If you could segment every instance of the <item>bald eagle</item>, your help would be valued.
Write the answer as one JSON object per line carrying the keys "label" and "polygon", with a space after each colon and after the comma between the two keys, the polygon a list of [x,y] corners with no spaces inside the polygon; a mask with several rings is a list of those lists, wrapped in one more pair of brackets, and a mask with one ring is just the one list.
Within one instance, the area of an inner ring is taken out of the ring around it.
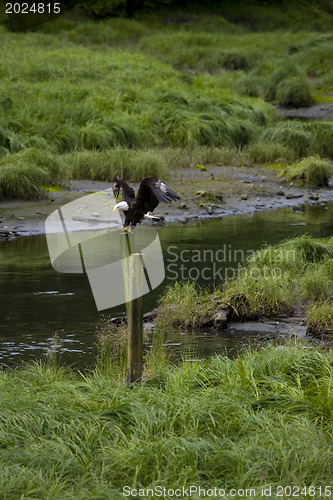
{"label": "bald eagle", "polygon": [[149,177],[142,179],[136,197],[134,190],[127,184],[125,180],[117,176],[114,183],[113,192],[117,198],[119,195],[120,189],[122,189],[123,198],[121,202],[116,204],[113,209],[114,212],[119,209],[123,211],[125,215],[124,230],[129,231],[144,219],[144,218],[147,213],[152,211],[158,206],[159,202],[166,202],[168,203],[180,199],[179,195],[173,191],[165,184],[160,180],[155,177]]}

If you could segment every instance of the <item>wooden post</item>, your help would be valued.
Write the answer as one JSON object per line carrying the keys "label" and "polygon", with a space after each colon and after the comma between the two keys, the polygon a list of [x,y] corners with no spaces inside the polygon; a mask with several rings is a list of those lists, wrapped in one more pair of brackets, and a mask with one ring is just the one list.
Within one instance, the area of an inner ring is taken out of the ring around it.
{"label": "wooden post", "polygon": [[122,250],[123,260],[123,268],[125,284],[126,304],[128,323],[127,367],[126,378],[126,382],[130,384],[136,381],[142,381],[143,357],[143,312],[142,289],[142,276],[143,272],[141,258],[139,253],[133,253],[134,245],[133,234],[125,233],[123,239],[123,246]]}

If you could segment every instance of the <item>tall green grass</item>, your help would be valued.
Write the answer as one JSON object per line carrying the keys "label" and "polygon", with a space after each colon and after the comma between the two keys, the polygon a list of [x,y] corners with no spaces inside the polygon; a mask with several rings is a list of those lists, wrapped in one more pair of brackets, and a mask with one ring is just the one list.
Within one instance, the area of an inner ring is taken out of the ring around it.
{"label": "tall green grass", "polygon": [[331,299],[333,292],[333,274],[329,271],[332,267],[333,259],[333,238],[317,240],[309,236],[302,236],[287,241],[275,246],[265,248],[255,254],[249,263],[241,272],[239,277],[234,281],[228,283],[223,293],[224,297],[231,299],[240,295],[244,296],[249,312],[268,315],[284,312],[291,313],[295,304],[300,303],[306,309],[311,301]]}
{"label": "tall green grass", "polygon": [[194,328],[199,327],[206,318],[213,313],[216,303],[212,303],[211,296],[203,289],[199,289],[195,282],[188,281],[186,282],[177,282],[167,290],[161,299],[156,324],[160,327],[165,327],[169,328],[171,326],[181,328]]}
{"label": "tall green grass", "polygon": [[294,484],[323,486],[329,484],[332,476],[331,436],[332,430],[332,354],[291,344],[283,346],[270,346],[258,351],[250,350],[232,360],[222,356],[214,356],[208,360],[154,369],[145,383],[128,388],[119,382],[117,372],[105,374],[99,370],[90,374],[80,374],[54,366],[37,363],[23,369],[3,371],[0,377],[2,404],[0,414],[1,467],[0,474],[2,496],[9,500],[20,498],[64,498],[68,499],[103,498],[123,498],[123,487],[140,488],[153,488],[158,485],[168,488],[196,485],[206,488],[258,488],[258,495],[262,485],[283,485]]}
{"label": "tall green grass", "polygon": [[60,159],[47,150],[42,150],[36,147],[25,149],[12,155],[5,156],[0,163],[0,194],[6,197],[11,198],[29,199],[38,198],[42,195],[42,186],[48,186],[56,181],[61,181],[65,173],[65,169]]}
{"label": "tall green grass", "polygon": [[322,336],[324,334],[331,336],[333,332],[333,305],[332,301],[328,300],[326,301],[312,304],[309,308],[307,312],[307,325],[308,329],[311,334],[316,335]]}
{"label": "tall green grass", "polygon": [[[54,176],[49,177],[50,169],[36,169],[36,162],[30,159],[30,150],[38,149],[41,158],[46,154],[53,155],[57,163],[67,163],[63,172],[69,177],[81,175],[94,179],[111,179],[116,169],[134,181],[143,175],[164,175],[171,162],[163,160],[163,149],[233,148],[237,157],[237,150],[246,146],[259,129],[272,122],[272,111],[263,103],[238,96],[233,91],[215,87],[214,81],[203,77],[194,82],[184,80],[184,75],[165,64],[133,51],[121,49],[109,51],[104,47],[82,46],[59,43],[58,38],[40,33],[6,35],[6,42],[12,49],[1,53],[2,75],[0,95],[3,112],[0,118],[0,173],[2,194],[9,197],[36,197],[42,185],[60,181],[60,172],[53,172]],[[25,57],[18,66],[16,53],[24,47]],[[79,161],[67,162],[71,155]],[[104,164],[107,157],[111,160],[109,165]],[[24,169],[20,160],[24,155]],[[41,44],[44,37],[48,44]],[[83,158],[87,160],[86,164],[81,163]]]}
{"label": "tall green grass", "polygon": [[[29,32],[11,33],[2,25],[0,31],[2,38],[0,100],[0,171],[2,191],[5,196],[35,197],[44,183],[60,182],[62,176],[87,175],[91,178],[110,178],[114,168],[112,163],[101,168],[106,153],[116,158],[120,149],[137,151],[123,168],[131,180],[138,179],[140,171],[149,173],[149,168],[165,176],[166,169],[161,160],[164,149],[168,169],[178,167],[170,162],[170,151],[181,148],[201,154],[209,149],[216,152],[209,158],[218,157],[216,150],[232,151],[231,162],[236,165],[239,151],[249,149],[251,162],[267,158],[274,143],[273,161],[279,158],[294,161],[308,155],[332,156],[332,125],[328,122],[311,124],[279,123],[280,117],[267,100],[276,100],[285,105],[306,105],[312,101],[312,85],[323,85],[324,80],[330,81],[331,38],[329,33],[277,31],[252,33],[227,21],[219,15],[191,13],[186,22],[165,22],[148,16],[145,20],[110,19],[97,22],[78,19],[70,15]],[[51,179],[28,160],[22,170],[19,153],[32,148],[51,154],[60,162],[76,155],[87,158],[87,166],[68,163],[61,175],[56,174]],[[147,166],[138,166],[140,156]],[[194,159],[186,163],[196,164]]]}

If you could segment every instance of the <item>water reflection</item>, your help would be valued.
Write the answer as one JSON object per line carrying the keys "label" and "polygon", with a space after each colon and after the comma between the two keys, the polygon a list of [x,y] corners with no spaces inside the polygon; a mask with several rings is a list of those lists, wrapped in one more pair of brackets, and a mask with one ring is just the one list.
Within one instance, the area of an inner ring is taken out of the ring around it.
{"label": "water reflection", "polygon": [[[98,314],[86,275],[60,274],[52,269],[48,255],[45,235],[0,242],[0,301],[1,307],[0,330],[0,362],[11,363],[23,359],[40,357],[49,351],[53,336],[57,332],[62,342],[61,348],[65,362],[83,365],[93,363],[96,338],[96,327],[102,323],[105,315],[116,315],[124,312],[124,305]],[[286,209],[243,216],[238,216],[184,225],[168,225],[158,229],[163,251],[166,269],[166,278],[162,284],[143,299],[145,312],[152,309],[165,288],[177,278],[193,278],[206,285],[224,278],[226,269],[230,273],[243,261],[245,256],[266,244],[274,244],[284,239],[307,233],[316,237],[331,236],[333,232],[333,203],[326,207],[304,207],[296,210]],[[195,335],[170,334],[169,343],[178,344],[169,347],[180,353],[189,348],[188,342],[195,347],[200,356],[235,348],[240,342],[240,335],[223,336],[206,332]],[[214,261],[221,272],[210,275]],[[242,333],[241,338],[252,336]]]}

